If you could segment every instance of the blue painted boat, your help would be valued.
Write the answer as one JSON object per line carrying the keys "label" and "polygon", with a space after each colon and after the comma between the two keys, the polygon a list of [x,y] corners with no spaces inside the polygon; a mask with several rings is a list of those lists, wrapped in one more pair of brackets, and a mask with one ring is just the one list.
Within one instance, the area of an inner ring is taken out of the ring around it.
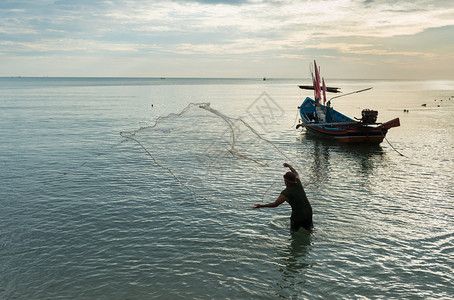
{"label": "blue painted boat", "polygon": [[[324,80],[320,81],[316,63],[314,60],[315,74],[312,74],[313,82],[313,86],[300,86],[300,88],[314,90],[315,100],[307,97],[298,108],[301,119],[296,128],[305,127],[307,132],[319,136],[331,138],[343,143],[370,144],[379,144],[382,142],[390,128],[400,126],[399,117],[384,123],[376,123],[378,113],[377,111],[366,109],[363,110],[361,119],[353,119],[335,110],[331,106],[331,101],[334,97],[324,104],[320,103],[323,95],[324,103],[326,100],[326,92],[340,93],[339,88],[327,87],[325,85]],[[371,88],[353,92],[354,93],[365,91]]]}

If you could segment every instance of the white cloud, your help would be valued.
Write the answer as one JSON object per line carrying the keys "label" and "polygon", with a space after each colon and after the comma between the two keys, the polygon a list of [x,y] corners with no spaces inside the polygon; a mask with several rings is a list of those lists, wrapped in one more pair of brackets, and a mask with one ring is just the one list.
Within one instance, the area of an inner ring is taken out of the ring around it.
{"label": "white cloud", "polygon": [[310,47],[317,49],[334,49],[342,53],[351,54],[370,55],[385,56],[383,55],[392,56],[409,56],[430,57],[434,57],[435,55],[431,53],[416,51],[394,51],[383,49],[376,49],[375,45],[369,44],[361,44],[332,43],[328,44],[313,45]]}
{"label": "white cloud", "polygon": [[285,0],[281,1],[245,1],[232,4],[222,3],[208,3],[193,1],[150,1],[128,0],[94,1],[6,1],[0,5],[0,43],[2,55],[21,56],[54,56],[69,55],[142,57],[149,55],[174,55],[179,58],[196,56],[227,61],[244,55],[250,57],[255,56],[255,62],[262,58],[265,65],[271,58],[292,59],[303,58],[315,51],[326,57],[339,55],[364,56],[370,61],[371,57],[396,56],[422,58],[426,59],[437,56],[436,49],[415,49],[396,44],[384,46],[387,40],[399,36],[413,36],[432,28],[454,26],[454,7],[441,0],[387,1],[336,0],[316,1]]}
{"label": "white cloud", "polygon": [[[81,6],[69,6],[41,7],[33,6],[35,10],[24,12],[23,8],[6,10],[6,14],[14,11],[14,18],[5,17],[1,22],[0,31],[6,34],[10,32],[20,37],[20,31],[35,35],[46,34],[50,36],[58,31],[62,34],[91,35],[111,33],[123,34],[126,43],[126,36],[139,33],[151,36],[167,32],[166,41],[173,40],[173,45],[178,43],[177,34],[195,35],[192,43],[206,43],[202,39],[204,33],[207,40],[216,37],[215,43],[232,41],[235,34],[239,39],[252,37],[262,39],[268,35],[270,39],[292,42],[303,41],[309,36],[321,37],[358,36],[387,37],[416,34],[430,28],[454,25],[454,8],[440,7],[434,6],[430,9],[421,9],[421,4],[417,2],[404,2],[371,4],[365,5],[362,1],[350,0],[332,0],[328,1],[287,1],[234,5],[220,4],[214,5],[195,2],[167,2],[121,1],[99,7]],[[160,35],[157,39],[163,39]],[[117,35],[116,39],[122,38]]]}

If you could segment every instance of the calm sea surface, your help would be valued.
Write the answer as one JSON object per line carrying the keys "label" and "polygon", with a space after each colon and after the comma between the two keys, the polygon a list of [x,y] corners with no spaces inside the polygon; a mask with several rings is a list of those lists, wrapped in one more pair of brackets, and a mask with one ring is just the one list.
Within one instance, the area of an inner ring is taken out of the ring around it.
{"label": "calm sea surface", "polygon": [[[401,126],[390,130],[385,141],[379,147],[350,147],[318,139],[296,129],[297,107],[308,93],[296,88],[309,80],[89,78],[0,78],[0,299],[7,299],[224,299],[450,299],[454,293],[454,106],[454,81],[362,81],[330,80],[329,85],[340,86],[344,93],[370,87],[370,91],[332,100],[334,107],[351,117],[359,117],[363,108],[377,109],[380,123],[399,116]],[[251,209],[252,204],[274,201],[283,188],[284,161],[293,164],[300,174],[314,212],[314,233],[289,232],[290,207],[286,203],[275,209]]]}

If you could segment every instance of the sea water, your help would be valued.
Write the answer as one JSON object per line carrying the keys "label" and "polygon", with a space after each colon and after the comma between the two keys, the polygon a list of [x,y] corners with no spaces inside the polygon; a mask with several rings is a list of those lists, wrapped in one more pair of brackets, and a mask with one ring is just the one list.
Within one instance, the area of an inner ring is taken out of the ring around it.
{"label": "sea water", "polygon": [[[209,299],[329,299],[376,298],[447,299],[454,295],[454,193],[452,189],[454,160],[454,81],[367,81],[331,80],[330,85],[340,86],[344,93],[371,87],[370,91],[334,99],[333,107],[351,117],[359,117],[363,108],[379,110],[378,121],[383,122],[399,116],[401,126],[390,130],[385,141],[378,147],[347,146],[314,137],[295,129],[298,106],[308,93],[297,88],[307,80],[131,78],[0,78],[0,299],[170,299],[186,298]],[[301,177],[314,211],[314,232],[290,234],[289,225],[290,208],[286,203],[275,209],[250,209],[254,204],[274,201],[283,187],[284,161],[294,165]]]}

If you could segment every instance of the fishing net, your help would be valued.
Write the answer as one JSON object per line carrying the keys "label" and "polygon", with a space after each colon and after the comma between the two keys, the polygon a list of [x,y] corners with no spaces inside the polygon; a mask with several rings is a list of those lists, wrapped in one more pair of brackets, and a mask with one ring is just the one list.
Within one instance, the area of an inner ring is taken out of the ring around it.
{"label": "fishing net", "polygon": [[154,122],[132,131],[124,131],[120,133],[122,137],[138,144],[151,159],[157,165],[169,173],[198,200],[203,199],[222,205],[241,207],[250,206],[255,203],[274,200],[270,197],[276,197],[283,188],[282,174],[285,170],[282,166],[282,162],[292,162],[283,152],[242,119],[229,117],[211,107],[209,103],[192,103],[180,112],[157,118]]}

